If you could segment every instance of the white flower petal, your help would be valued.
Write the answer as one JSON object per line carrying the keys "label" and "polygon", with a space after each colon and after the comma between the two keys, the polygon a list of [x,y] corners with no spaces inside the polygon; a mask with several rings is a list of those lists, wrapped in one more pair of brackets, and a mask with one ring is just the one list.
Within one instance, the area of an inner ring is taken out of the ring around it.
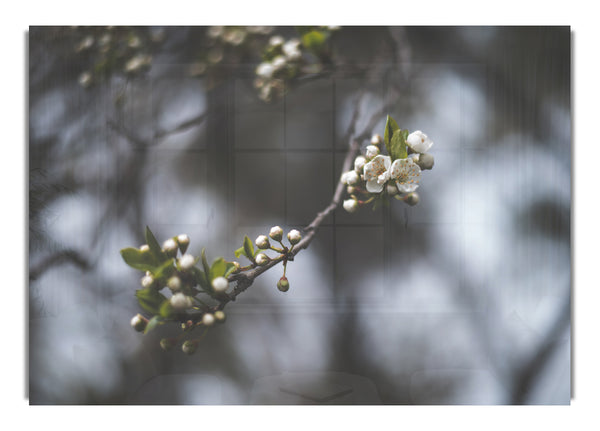
{"label": "white flower petal", "polygon": [[428,151],[431,147],[433,145],[433,141],[425,134],[419,130],[418,130],[408,135],[406,142],[414,151],[420,153],[424,153]]}
{"label": "white flower petal", "polygon": [[415,183],[409,184],[404,183],[396,182],[396,184],[400,192],[404,193],[408,193],[413,192],[417,189],[419,185]]}
{"label": "white flower petal", "polygon": [[377,179],[373,179],[366,182],[366,188],[368,192],[373,193],[380,193],[383,189],[383,184],[378,184]]}

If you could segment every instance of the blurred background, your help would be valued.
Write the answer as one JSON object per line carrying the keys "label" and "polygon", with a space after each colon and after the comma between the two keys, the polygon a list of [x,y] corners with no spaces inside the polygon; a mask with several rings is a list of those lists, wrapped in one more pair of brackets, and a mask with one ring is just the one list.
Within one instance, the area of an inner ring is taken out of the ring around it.
{"label": "blurred background", "polygon": [[[571,283],[570,213],[571,203],[571,36],[569,27],[360,27],[318,28],[321,37],[306,38],[307,30],[290,27],[107,27],[30,27],[29,38],[29,402],[33,404],[569,404],[571,391],[570,305]],[[425,131],[433,140],[434,170],[423,172],[417,207],[394,201],[389,207],[349,214],[340,209],[325,220],[310,247],[288,265],[289,293],[277,291],[280,268],[270,270],[226,308],[228,322],[210,330],[194,356],[160,350],[159,340],[178,331],[166,324],[144,337],[130,328],[130,318],[141,311],[134,295],[142,274],[124,264],[118,250],[144,244],[144,227],[150,226],[160,242],[183,232],[191,237],[190,253],[197,255],[204,246],[210,258],[232,258],[244,235],[254,238],[276,224],[288,229],[305,227],[332,199],[352,132],[368,141],[372,132],[382,134],[387,113],[403,128]],[[256,67],[267,58],[272,36],[302,40],[302,67],[287,67],[285,81],[257,80]]]}

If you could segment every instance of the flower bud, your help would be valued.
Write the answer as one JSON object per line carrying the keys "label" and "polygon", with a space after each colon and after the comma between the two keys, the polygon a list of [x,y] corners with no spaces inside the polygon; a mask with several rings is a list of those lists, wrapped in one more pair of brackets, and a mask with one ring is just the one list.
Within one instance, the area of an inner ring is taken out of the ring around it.
{"label": "flower bud", "polygon": [[160,340],[160,346],[163,351],[168,351],[172,349],[176,344],[176,339],[172,338],[164,338]]}
{"label": "flower bud", "polygon": [[226,319],[226,314],[221,310],[219,310],[214,313],[214,317],[217,323],[224,323]]}
{"label": "flower bud", "polygon": [[343,207],[346,211],[350,213],[354,213],[358,208],[358,203],[356,199],[348,199],[343,202]]}
{"label": "flower bud", "polygon": [[131,322],[131,325],[135,330],[139,332],[143,332],[145,329],[148,322],[141,314],[138,314],[132,318],[130,324]]}
{"label": "flower bud", "polygon": [[382,137],[378,134],[374,134],[371,139],[371,145],[376,145],[374,146],[380,145],[383,141]]}
{"label": "flower bud", "polygon": [[380,152],[379,148],[377,146],[373,145],[370,145],[366,147],[365,155],[366,154],[366,159],[371,159],[377,156]]}
{"label": "flower bud", "polygon": [[212,282],[212,286],[215,292],[220,293],[224,292],[228,289],[229,284],[228,280],[224,277],[220,276],[221,277],[216,277]]}
{"label": "flower bud", "polygon": [[190,242],[190,237],[186,234],[181,234],[177,236],[177,242],[179,246],[181,253],[185,253],[188,247]]}
{"label": "flower bud", "polygon": [[182,350],[185,354],[192,355],[196,350],[198,345],[197,341],[187,340],[182,344]]}
{"label": "flower bud", "polygon": [[175,311],[183,311],[187,309],[192,307],[192,299],[184,294],[179,292],[173,295],[170,300],[171,305]]}
{"label": "flower bud", "polygon": [[262,266],[266,265],[269,261],[270,260],[268,256],[267,255],[263,253],[259,253],[256,257],[255,260],[257,264],[257,265]]}
{"label": "flower bud", "polygon": [[361,172],[363,169],[367,161],[365,157],[361,155],[357,156],[354,162],[354,167],[356,171]]}
{"label": "flower bud", "polygon": [[277,288],[282,292],[287,292],[289,289],[289,283],[288,279],[284,276],[282,277],[281,277],[277,284]]}
{"label": "flower bud", "polygon": [[189,254],[184,254],[179,260],[179,266],[180,266],[182,270],[186,271],[190,269],[194,266],[195,262],[195,257]]}
{"label": "flower bud", "polygon": [[351,194],[355,193],[355,187],[353,186],[348,186],[347,189],[346,188],[348,194]]}
{"label": "flower bud", "polygon": [[359,176],[357,172],[355,171],[350,171],[346,173],[345,177],[345,181],[347,185],[355,185],[359,180]]}
{"label": "flower bud", "polygon": [[177,252],[178,246],[176,242],[173,238],[170,238],[164,242],[162,248],[165,253],[170,257],[174,257],[175,256]]}
{"label": "flower bud", "polygon": [[387,194],[390,196],[394,196],[398,194],[398,189],[396,185],[394,184],[388,184],[386,187]]}
{"label": "flower bud", "polygon": [[89,87],[92,83],[92,77],[91,73],[86,71],[87,72],[84,72],[79,76],[78,81],[81,86],[85,88]]}
{"label": "flower bud", "polygon": [[177,276],[173,276],[168,279],[167,283],[167,287],[173,291],[174,292],[178,292],[181,288],[181,279]]}
{"label": "flower bud", "polygon": [[300,233],[298,230],[294,229],[287,234],[288,241],[293,245],[297,244],[301,239],[302,238]]}
{"label": "flower bud", "polygon": [[255,243],[259,249],[267,249],[270,247],[270,243],[268,237],[265,235],[260,235],[256,238]]}
{"label": "flower bud", "polygon": [[145,275],[141,280],[141,285],[145,288],[149,288],[153,285],[154,281],[153,277],[150,275]]}
{"label": "flower bud", "polygon": [[416,192],[412,192],[405,196],[404,201],[408,204],[412,206],[418,204],[419,200],[419,196]]}
{"label": "flower bud", "polygon": [[271,228],[269,234],[270,238],[277,241],[281,241],[283,237],[283,229],[279,226],[275,226]]}
{"label": "flower bud", "polygon": [[235,261],[233,261],[232,264],[233,264],[235,269],[234,268],[233,273],[236,273],[240,271],[241,266],[239,262]]}
{"label": "flower bud", "polygon": [[150,251],[150,249],[148,245],[146,244],[144,244],[140,246],[139,249],[142,252],[146,252]]}
{"label": "flower bud", "polygon": [[207,313],[203,315],[202,320],[203,325],[204,325],[208,327],[213,325],[215,321],[215,317],[214,315],[210,313]]}
{"label": "flower bud", "polygon": [[434,158],[431,154],[427,153],[426,153],[419,155],[419,159],[417,163],[422,170],[429,170],[433,168],[434,164]]}
{"label": "flower bud", "polygon": [[269,45],[274,46],[276,46],[283,45],[284,41],[283,37],[282,37],[278,35],[273,35],[269,40]]}
{"label": "flower bud", "polygon": [[284,67],[286,63],[286,59],[282,56],[281,55],[276,57],[272,60],[272,65],[275,70],[278,70]]}

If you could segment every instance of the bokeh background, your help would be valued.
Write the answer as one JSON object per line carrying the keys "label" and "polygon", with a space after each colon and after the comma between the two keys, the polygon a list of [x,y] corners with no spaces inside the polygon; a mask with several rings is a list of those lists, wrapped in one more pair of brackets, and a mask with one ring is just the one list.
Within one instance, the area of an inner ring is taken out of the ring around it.
{"label": "bokeh background", "polygon": [[[571,389],[570,308],[571,282],[570,214],[571,202],[570,28],[566,27],[345,27],[333,31],[321,69],[286,83],[286,94],[266,104],[253,84],[262,48],[272,36],[295,37],[294,27],[243,28],[245,43],[219,45],[209,27],[123,28],[31,27],[29,34],[29,400],[34,404],[569,404]],[[341,208],[325,221],[311,246],[287,266],[291,289],[285,295],[274,287],[281,273],[274,267],[226,309],[228,322],[209,331],[195,355],[161,351],[157,341],[177,330],[166,325],[143,337],[129,326],[130,318],[140,311],[134,296],[141,274],[123,264],[118,250],[142,244],[145,224],[150,226],[160,241],[182,232],[191,236],[190,252],[197,254],[205,246],[210,257],[231,257],[246,233],[252,238],[278,224],[288,229],[304,227],[331,200],[348,144],[348,131],[357,104],[360,114],[354,128],[359,132],[382,133],[386,114],[392,115],[403,128],[424,130],[434,141],[435,169],[423,172],[417,207],[395,202],[389,207],[346,215]],[[370,129],[368,121],[380,112],[382,118]],[[127,63],[138,55],[138,70]]]}

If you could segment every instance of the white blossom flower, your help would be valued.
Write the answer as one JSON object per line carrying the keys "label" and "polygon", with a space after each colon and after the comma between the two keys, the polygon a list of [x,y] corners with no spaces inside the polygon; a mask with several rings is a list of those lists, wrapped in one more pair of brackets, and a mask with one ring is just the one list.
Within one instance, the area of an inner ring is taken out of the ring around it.
{"label": "white blossom flower", "polygon": [[389,170],[391,163],[391,159],[389,156],[377,155],[376,157],[364,166],[364,178],[366,182],[366,186],[367,190],[371,193],[380,193],[383,189],[384,185],[378,182],[380,176]]}
{"label": "white blossom flower", "polygon": [[278,70],[284,67],[286,63],[286,59],[283,56],[279,55],[272,60],[272,68],[273,66],[274,70]]}
{"label": "white blossom flower", "polygon": [[377,181],[378,184],[385,184],[390,179],[390,175],[389,171],[384,172],[378,176]]}
{"label": "white blossom flower", "polygon": [[414,151],[418,153],[426,153],[430,149],[434,142],[425,134],[418,130],[408,135],[406,142],[412,149]]}
{"label": "white blossom flower", "polygon": [[294,38],[284,43],[282,47],[283,52],[288,59],[292,60],[296,60],[301,57],[300,46],[300,41]]}
{"label": "white blossom flower", "polygon": [[270,243],[268,237],[265,235],[260,235],[256,238],[255,243],[259,249],[267,249],[270,247]]}
{"label": "white blossom flower", "polygon": [[280,242],[283,236],[283,229],[279,226],[275,226],[270,229],[269,236],[273,239]]}
{"label": "white blossom flower", "polygon": [[370,145],[366,147],[365,154],[367,159],[371,159],[378,155],[379,155],[380,151],[378,147],[374,145]]}
{"label": "white blossom flower", "polygon": [[362,171],[367,160],[364,156],[360,155],[356,157],[354,161],[354,167],[357,172],[358,172]]}
{"label": "white blossom flower", "polygon": [[259,65],[256,70],[256,74],[261,77],[265,78],[269,78],[273,75],[274,70],[273,66],[269,63],[268,62],[264,62],[260,64]]}
{"label": "white blossom flower", "polygon": [[188,270],[190,269],[194,266],[195,262],[195,257],[189,254],[184,254],[179,260],[179,266],[180,266],[182,270]]}
{"label": "white blossom flower", "polygon": [[301,239],[301,235],[299,231],[295,229],[293,229],[288,233],[287,237],[289,241],[292,245],[297,244]]}
{"label": "white blossom flower", "polygon": [[202,319],[202,323],[206,326],[212,326],[214,323],[215,319],[214,315],[210,313],[207,313],[203,315]]}
{"label": "white blossom flower", "polygon": [[182,293],[178,292],[173,295],[170,300],[171,305],[175,311],[182,311],[192,307],[193,303],[191,298]]}
{"label": "white blossom flower", "polygon": [[420,167],[416,164],[412,158],[407,158],[403,159],[398,159],[394,161],[389,170],[390,172],[390,179],[395,181],[399,191],[403,193],[409,193],[414,191],[417,189],[421,171]]}
{"label": "white blossom flower", "polygon": [[278,35],[273,35],[269,40],[269,45],[274,46],[278,46],[283,44],[284,43],[284,39],[283,37]]}
{"label": "white blossom flower", "polygon": [[226,291],[228,287],[229,283],[225,277],[219,276],[221,277],[216,277],[212,282],[212,286],[215,291],[220,293]]}
{"label": "white blossom flower", "polygon": [[349,200],[344,200],[343,204],[343,208],[348,212],[351,213],[355,212],[358,208],[358,203],[356,199],[347,199]]}

